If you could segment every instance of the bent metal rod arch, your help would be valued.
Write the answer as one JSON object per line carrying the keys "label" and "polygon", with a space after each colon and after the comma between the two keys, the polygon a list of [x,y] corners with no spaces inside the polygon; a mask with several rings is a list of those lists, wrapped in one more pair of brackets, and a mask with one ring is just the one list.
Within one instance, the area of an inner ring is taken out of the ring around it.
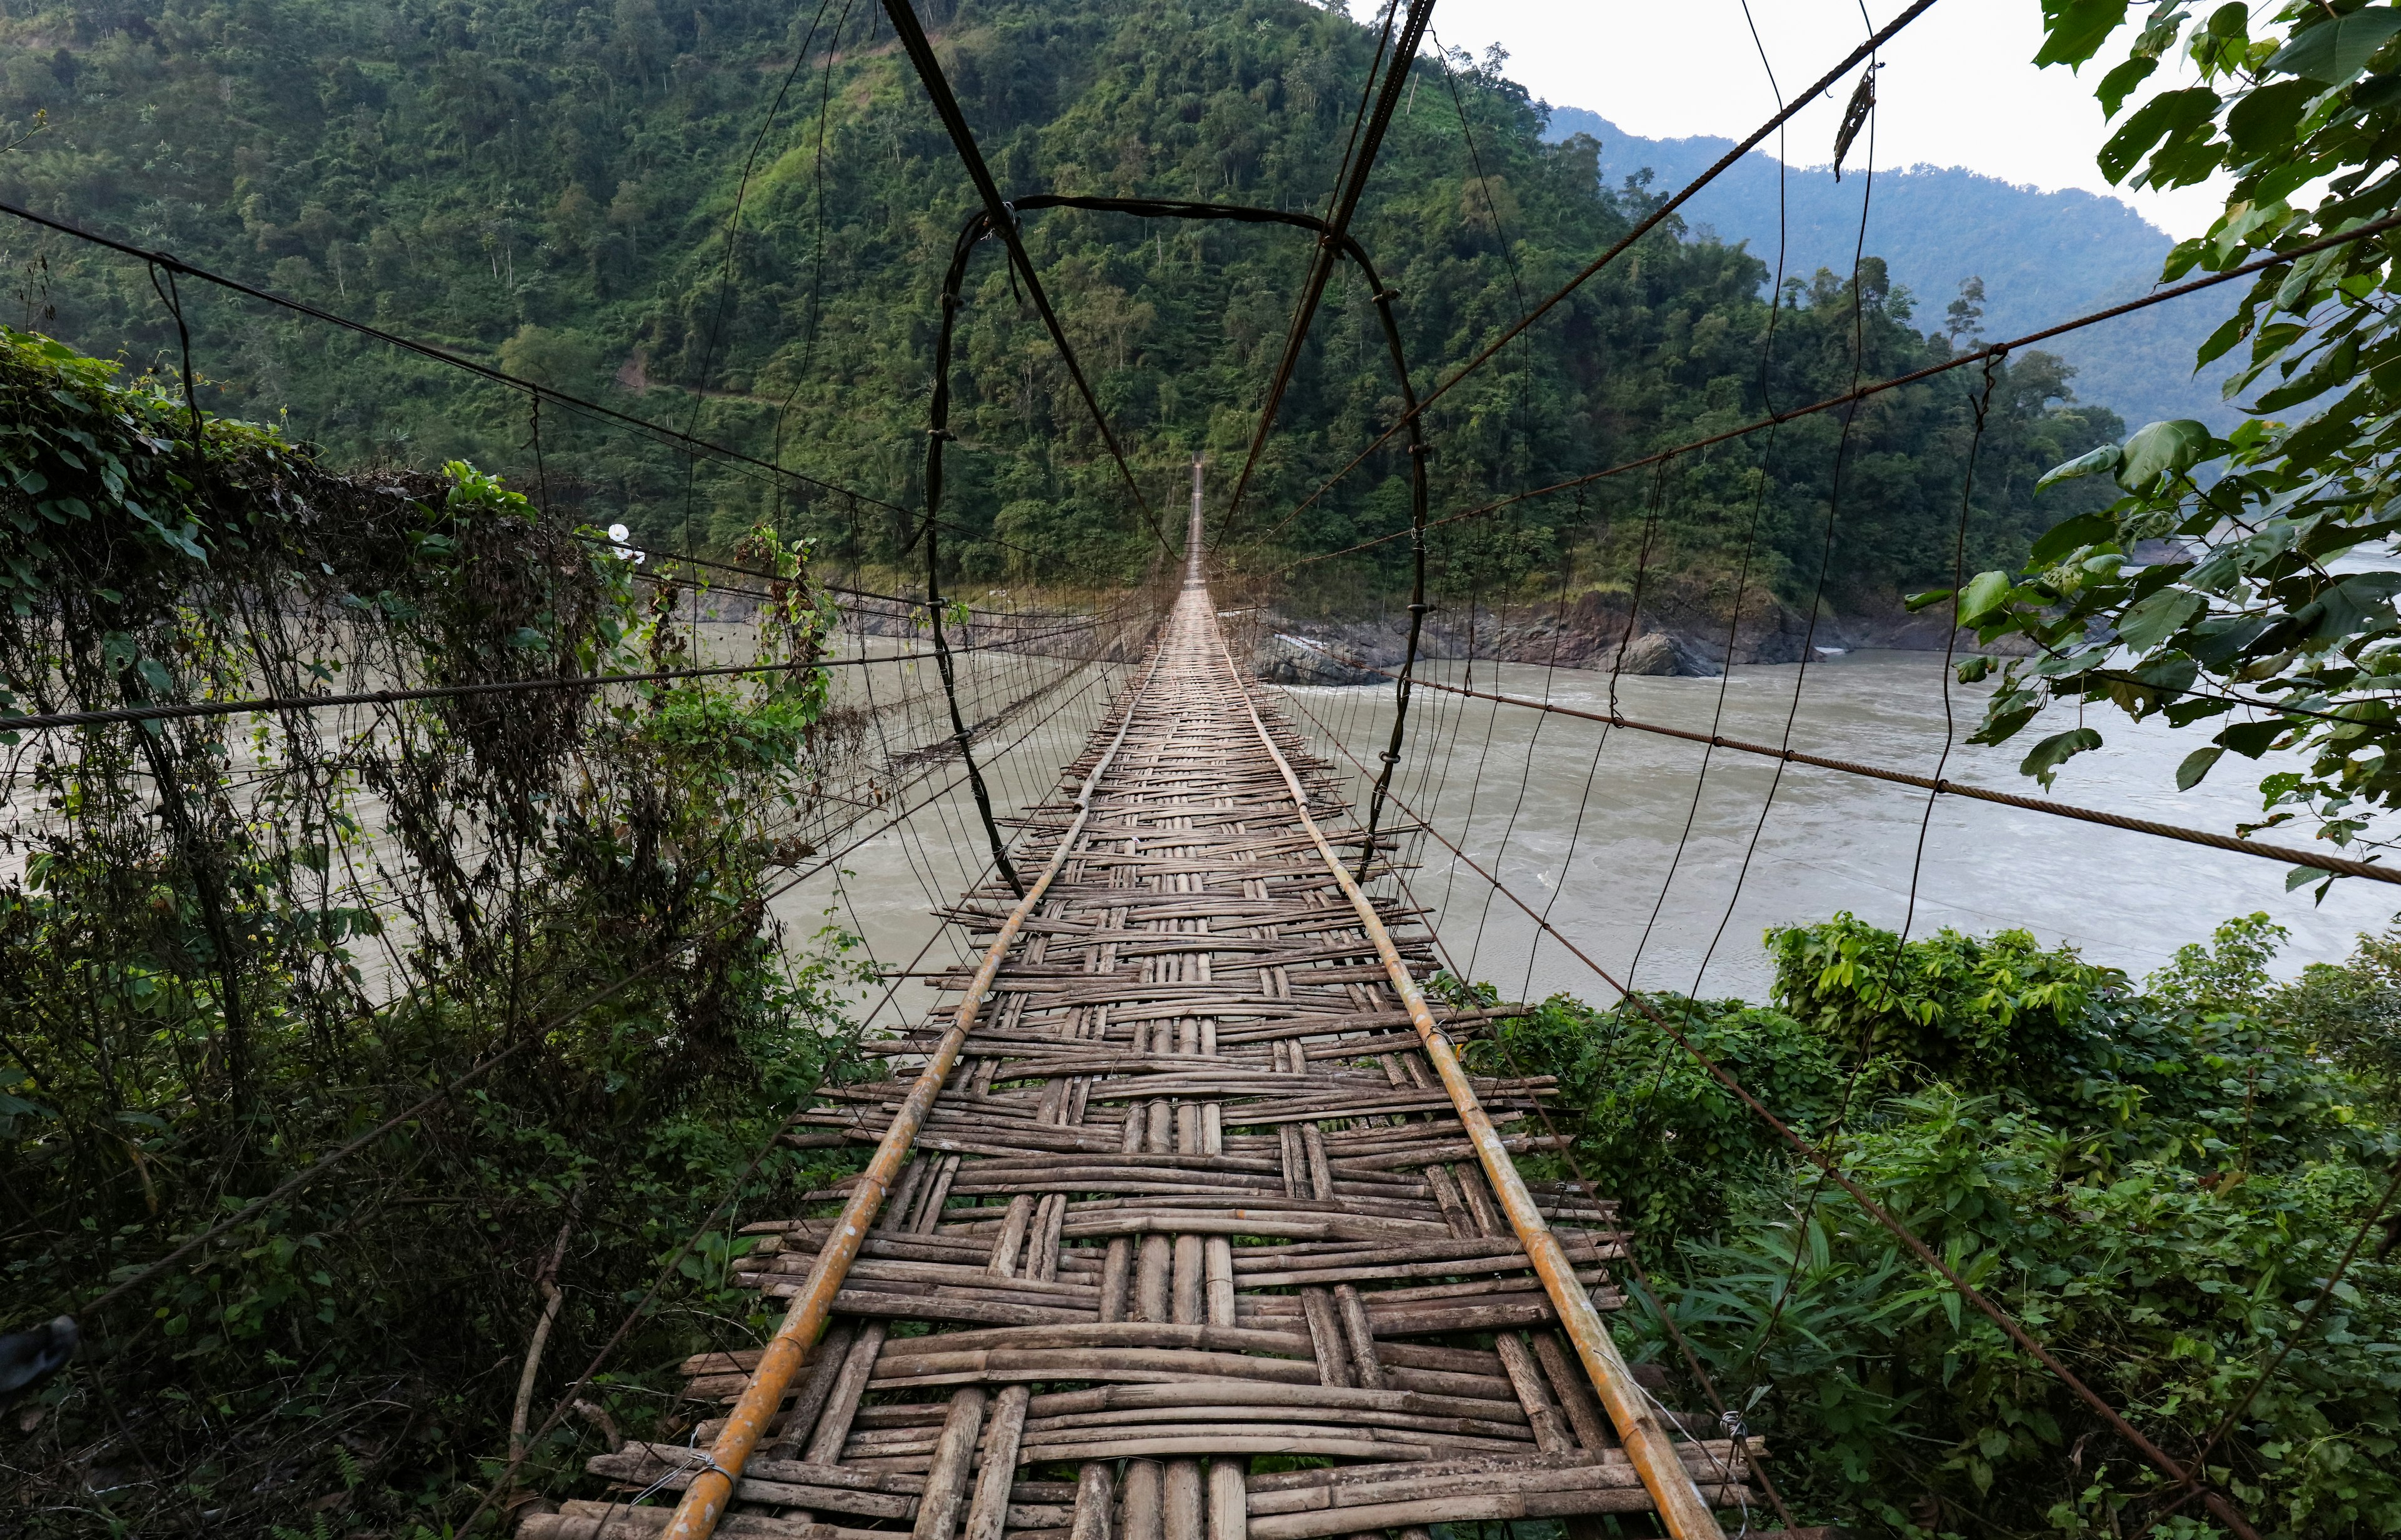
{"label": "bent metal rod arch", "polygon": [[[1364,881],[1394,769],[1401,756],[1424,615],[1430,608],[1426,598],[1427,451],[1405,348],[1392,306],[1393,292],[1383,284],[1364,247],[1347,229],[1316,215],[1242,205],[1099,196],[1036,194],[1008,204],[1012,214],[1054,208],[1193,221],[1282,225],[1311,232],[1355,265],[1367,283],[1403,401],[1411,476],[1412,584],[1404,661],[1395,678],[1395,716],[1370,800],[1357,876]],[[926,517],[920,530],[927,547],[927,579],[934,646],[946,691],[950,690],[950,668],[941,616],[934,547],[936,524],[943,488],[943,445],[955,436],[949,428],[955,330],[966,273],[977,246],[998,233],[989,210],[979,210],[967,220],[958,236],[942,286],[925,473]],[[967,767],[1003,876],[1021,895],[1023,889],[1001,852],[1004,843],[971,759]],[[968,749],[954,697],[951,706],[963,756]]]}

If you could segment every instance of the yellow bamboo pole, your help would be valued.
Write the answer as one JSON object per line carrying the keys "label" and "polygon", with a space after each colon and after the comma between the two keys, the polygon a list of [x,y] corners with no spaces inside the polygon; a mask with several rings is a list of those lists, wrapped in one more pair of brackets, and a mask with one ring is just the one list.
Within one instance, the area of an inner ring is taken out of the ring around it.
{"label": "yellow bamboo pole", "polygon": [[973,977],[954,1019],[896,1115],[816,1261],[702,1466],[685,1492],[664,1533],[667,1540],[709,1540],[724,1513],[735,1481],[765,1433],[830,1315],[831,1305],[969,1032],[1008,951],[1050,885],[1085,828],[1094,790],[1122,744],[1157,667],[1157,655],[1127,704],[1125,718],[1108,749],[1088,775],[1077,797],[1077,812],[1041,873],[1009,914]]}
{"label": "yellow bamboo pole", "polygon": [[1307,809],[1306,791],[1252,704],[1220,631],[1218,646],[1259,740],[1277,766],[1295,804],[1296,815],[1344,891],[1374,945],[1467,1132],[1489,1180],[1604,1404],[1628,1455],[1674,1540],[1723,1540],[1722,1531],[1681,1459],[1649,1400],[1635,1382],[1558,1243],[1532,1200],[1462,1067],[1379,917]]}

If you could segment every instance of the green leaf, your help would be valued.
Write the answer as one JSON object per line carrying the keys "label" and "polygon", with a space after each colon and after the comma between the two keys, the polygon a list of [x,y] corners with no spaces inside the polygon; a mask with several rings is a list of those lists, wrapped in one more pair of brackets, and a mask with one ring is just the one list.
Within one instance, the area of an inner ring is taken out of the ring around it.
{"label": "green leaf", "polygon": [[2176,784],[2180,791],[2188,791],[2201,782],[2223,753],[2223,748],[2212,745],[2195,750],[2182,761],[2176,772]]}
{"label": "green leaf", "polygon": [[2401,71],[2375,76],[2353,86],[2350,97],[2351,104],[2359,111],[2371,113],[2387,111],[2401,102]]}
{"label": "green leaf", "polygon": [[2308,402],[2350,379],[2356,371],[2358,350],[2357,337],[2346,337],[2324,353],[2298,378],[2261,395],[2249,410],[2258,413],[2273,412]]}
{"label": "green leaf", "polygon": [[[2057,561],[2085,545],[2108,540],[2117,533],[2116,520],[2107,511],[2094,511],[2068,519],[2054,527],[2035,543],[2029,554],[2030,562],[2046,565]],[[2106,447],[2114,452],[2118,447],[2113,445]]]}
{"label": "green leaf", "polygon": [[2218,732],[2217,741],[2226,748],[2256,761],[2285,729],[2282,722],[2270,721],[2231,724]]}
{"label": "green leaf", "polygon": [[2297,621],[2316,612],[2312,639],[2322,643],[2337,642],[2361,631],[2377,628],[2380,623],[2390,625],[2394,618],[2393,598],[2401,592],[2401,572],[2377,571],[2349,575],[2323,589],[2313,603],[2296,612]]}
{"label": "green leaf", "polygon": [[2005,605],[2013,586],[2008,575],[2000,571],[1987,571],[1971,580],[1963,593],[1958,606],[1957,620],[1961,626],[1973,626],[1981,624]]}
{"label": "green leaf", "polygon": [[2298,76],[2334,85],[2345,84],[2364,71],[2371,57],[2401,29],[2401,7],[2373,7],[2301,30],[2266,63],[2265,69]]}
{"label": "green leaf", "polygon": [[2176,588],[2165,588],[2131,606],[2120,619],[2117,629],[2121,642],[2140,653],[2147,653],[2181,629],[2204,604],[2203,596]]}
{"label": "green leaf", "polygon": [[2241,341],[2248,329],[2249,321],[2245,313],[2238,311],[2219,326],[2202,345],[2197,353],[2197,365],[2205,365],[2226,353]]}
{"label": "green leaf", "polygon": [[2089,728],[2076,728],[2053,735],[2040,741],[2025,757],[2019,767],[2021,774],[2035,777],[2047,789],[2051,786],[2059,766],[2075,754],[2101,748],[2104,740],[2098,731]]}
{"label": "green leaf", "polygon": [[1953,597],[1955,590],[1945,589],[1911,594],[1904,597],[1904,606],[1907,612],[1914,613],[1920,612]]}
{"label": "green leaf", "polygon": [[2161,477],[2188,470],[2208,453],[2214,438],[2206,425],[2189,419],[2152,423],[2136,432],[2126,442],[2115,476],[2120,486],[2129,491],[2140,492],[2153,489]]}
{"label": "green leaf", "polygon": [[2095,161],[2111,183],[2120,182],[2162,137],[2194,128],[2214,119],[2220,100],[2208,89],[2197,87],[2159,95],[2136,111],[2101,148]]}
{"label": "green leaf", "polygon": [[2065,63],[2073,68],[2090,60],[2110,34],[2125,22],[2129,0],[2044,0],[2046,41],[2032,62],[2039,65]]}
{"label": "green leaf", "polygon": [[2120,444],[2106,444],[2054,467],[2037,480],[2035,489],[2037,493],[2055,483],[2113,470],[2118,467],[2123,452]]}
{"label": "green leaf", "polygon": [[2226,116],[2226,132],[2239,155],[2256,158],[2289,144],[2309,103],[2324,90],[2323,87],[2306,80],[2279,81],[2245,94],[2236,101]]}
{"label": "green leaf", "polygon": [[2104,107],[2105,117],[2115,117],[2126,97],[2156,70],[2158,62],[2155,58],[2137,56],[2129,59],[2113,69],[2105,76],[2095,93]]}

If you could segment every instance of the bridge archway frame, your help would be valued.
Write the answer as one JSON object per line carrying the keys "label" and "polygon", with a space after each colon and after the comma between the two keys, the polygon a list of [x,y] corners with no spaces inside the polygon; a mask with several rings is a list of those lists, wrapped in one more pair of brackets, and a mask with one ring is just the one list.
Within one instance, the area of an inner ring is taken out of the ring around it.
{"label": "bridge archway frame", "polygon": [[[1375,850],[1377,829],[1401,752],[1426,612],[1427,455],[1418,401],[1393,305],[1396,293],[1383,283],[1364,246],[1347,231],[1311,214],[1236,204],[1086,195],[1034,194],[1006,204],[1012,215],[1057,208],[1120,213],[1141,218],[1286,226],[1312,233],[1355,265],[1367,282],[1401,395],[1410,466],[1412,581],[1404,661],[1395,678],[1395,716],[1370,799],[1356,880],[1365,880]],[[935,649],[947,690],[951,674],[941,620],[936,545],[937,522],[943,488],[943,445],[954,437],[949,426],[956,325],[965,278],[977,246],[996,233],[990,212],[980,208],[962,225],[943,282],[924,476],[925,517],[902,553],[922,538],[927,546],[927,584]],[[996,852],[1003,845],[971,762],[968,769]],[[964,724],[959,724],[962,754],[967,752]]]}

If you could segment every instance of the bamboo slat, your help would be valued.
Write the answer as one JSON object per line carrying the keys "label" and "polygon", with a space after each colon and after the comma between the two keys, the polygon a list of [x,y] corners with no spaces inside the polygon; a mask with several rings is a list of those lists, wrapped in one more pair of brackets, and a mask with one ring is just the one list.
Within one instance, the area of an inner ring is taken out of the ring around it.
{"label": "bamboo slat", "polygon": [[[833,1211],[863,1190],[849,1177],[745,1229],[754,1243],[735,1276],[772,1299],[827,1287],[833,1323],[737,1481],[717,1533],[799,1540],[1286,1540],[1386,1533],[1423,1540],[1431,1524],[1645,1511],[1656,1499],[1580,1358],[1558,1341],[1561,1286],[1615,1310],[1616,1205],[1573,1183],[1488,1182],[1483,1161],[1558,1148],[1525,1118],[1557,1088],[1547,1078],[1466,1078],[1437,1063],[1410,1003],[1436,952],[1415,907],[1354,891],[1326,851],[1357,848],[1324,766],[1230,672],[1203,588],[1188,589],[1133,690],[1063,777],[1066,795],[1029,813],[1018,860],[1050,873],[1038,907],[987,884],[946,912],[987,947],[982,965],[928,977],[940,1002],[922,1026],[873,1046],[896,1078],[833,1088],[791,1138],[806,1148],[891,1143],[897,1117],[910,1142],[871,1233],[841,1235]],[[665,1525],[665,1507],[584,1503],[521,1522],[532,1540],[648,1540]],[[725,1484],[691,1449],[633,1444],[589,1465],[620,1492]],[[1700,1502],[1738,1506],[1748,1468],[1728,1443],[1685,1439],[1671,1446]],[[684,1365],[687,1394],[712,1401],[744,1396],[763,1356],[752,1351],[698,1354]],[[1462,1038],[1524,1009],[1434,1006],[1440,1030]],[[938,1050],[954,1057],[931,1104],[911,1100],[922,1063]],[[1494,1184],[1548,1221],[1562,1228],[1528,1237]],[[1251,1462],[1269,1454],[1332,1464],[1265,1476]]]}

